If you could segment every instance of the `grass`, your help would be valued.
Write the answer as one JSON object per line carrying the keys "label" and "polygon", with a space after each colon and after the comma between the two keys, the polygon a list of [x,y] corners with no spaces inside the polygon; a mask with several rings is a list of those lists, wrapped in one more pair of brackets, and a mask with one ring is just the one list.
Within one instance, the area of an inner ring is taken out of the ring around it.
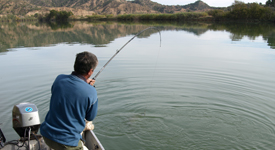
{"label": "grass", "polygon": [[119,15],[115,18],[118,20],[142,20],[140,21],[149,20],[157,20],[155,21],[164,20],[178,21],[185,20],[198,20],[202,18],[204,18],[208,16],[208,14],[204,12],[188,12],[184,13],[168,14],[133,14]]}

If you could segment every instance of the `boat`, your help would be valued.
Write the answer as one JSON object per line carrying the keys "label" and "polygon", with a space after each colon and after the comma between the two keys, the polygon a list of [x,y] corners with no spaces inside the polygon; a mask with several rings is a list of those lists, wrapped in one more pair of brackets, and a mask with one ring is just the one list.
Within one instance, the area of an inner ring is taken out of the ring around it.
{"label": "boat", "polygon": [[[2,150],[51,150],[46,144],[44,141],[42,136],[41,135],[37,135],[39,142],[35,139],[31,139],[30,141],[26,140],[22,140],[22,139],[10,141],[6,143],[2,143],[4,147],[0,148]],[[90,150],[105,150],[104,148],[98,139],[95,134],[92,130],[88,130],[83,132],[83,138],[86,142],[85,141],[85,146]]]}
{"label": "boat", "polygon": [[[20,140],[14,140],[4,143],[2,143],[4,147],[0,148],[2,150],[51,150],[46,144],[43,139],[44,138],[40,135],[36,135],[37,139],[31,139],[30,141],[26,140],[18,139]],[[105,150],[104,148],[98,139],[95,134],[92,130],[86,130],[88,131],[84,131],[83,136],[82,134],[84,140],[86,141],[85,144],[86,147],[90,150]]]}
{"label": "boat", "polygon": [[[52,149],[48,147],[43,138],[42,135],[37,134],[38,130],[40,126],[40,122],[39,118],[38,111],[35,105],[30,103],[21,103],[19,104],[14,106],[13,113],[13,127],[20,137],[20,139],[6,142],[6,141],[5,137],[0,127],[0,150],[52,150]],[[82,132],[82,138],[85,142],[84,144],[88,149],[89,150],[105,150],[101,143],[93,131],[94,130],[87,130]]]}
{"label": "boat", "polygon": [[87,130],[86,132],[85,130],[82,136],[83,138],[86,142],[85,141],[85,146],[90,150],[105,150],[104,148],[98,139],[93,131],[94,130]]}

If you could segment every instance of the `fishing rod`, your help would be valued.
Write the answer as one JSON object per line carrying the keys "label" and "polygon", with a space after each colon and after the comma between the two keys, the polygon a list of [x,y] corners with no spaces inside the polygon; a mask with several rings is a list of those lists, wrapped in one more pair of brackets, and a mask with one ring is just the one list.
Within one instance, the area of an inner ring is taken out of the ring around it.
{"label": "fishing rod", "polygon": [[138,33],[133,37],[125,44],[118,50],[116,52],[107,62],[100,70],[95,76],[94,78],[93,76],[93,80],[97,80],[96,79],[98,76],[105,68],[116,55],[129,43],[136,37],[145,31],[153,28],[157,30],[158,30],[160,37],[160,47],[161,45],[161,34],[159,30],[155,27],[150,27],[148,28],[147,28],[143,30]]}

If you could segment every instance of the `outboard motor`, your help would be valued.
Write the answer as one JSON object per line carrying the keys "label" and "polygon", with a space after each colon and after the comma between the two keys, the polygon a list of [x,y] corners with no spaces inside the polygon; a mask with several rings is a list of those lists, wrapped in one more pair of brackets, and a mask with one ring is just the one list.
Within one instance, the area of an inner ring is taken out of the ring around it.
{"label": "outboard motor", "polygon": [[13,109],[12,114],[13,120],[12,118],[13,127],[14,129],[21,138],[23,137],[27,137],[27,136],[31,129],[31,133],[36,135],[40,127],[40,121],[37,107],[34,104],[26,102],[27,103],[22,103],[15,105]]}
{"label": "outboard motor", "polygon": [[5,137],[0,127],[0,149],[4,147],[4,144],[6,141]]}

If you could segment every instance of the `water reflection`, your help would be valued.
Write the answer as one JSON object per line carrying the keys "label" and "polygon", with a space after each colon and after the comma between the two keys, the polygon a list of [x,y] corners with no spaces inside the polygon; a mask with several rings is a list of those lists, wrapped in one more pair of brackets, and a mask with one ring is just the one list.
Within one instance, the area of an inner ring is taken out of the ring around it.
{"label": "water reflection", "polygon": [[237,41],[241,40],[246,36],[247,38],[248,36],[250,40],[255,40],[256,38],[261,36],[266,38],[265,40],[269,41],[268,40],[268,38],[273,38],[272,35],[273,37],[272,33],[274,33],[275,29],[273,24],[256,24],[252,23],[248,24],[242,24],[238,23],[232,24],[225,23],[223,24],[214,24],[208,27],[211,29],[217,31],[224,30],[229,32],[232,34],[230,38],[231,38],[232,41]]}
{"label": "water reflection", "polygon": [[[230,39],[233,41],[239,41],[246,37],[253,41],[258,37],[262,37],[273,50],[275,47],[275,26],[272,24],[251,24],[215,23],[216,24],[208,23],[187,23],[173,22],[175,23],[167,22],[152,22],[130,23],[104,22],[97,23],[79,22],[72,22],[60,24],[52,23],[48,24],[30,23],[8,24],[0,24],[0,52],[5,52],[12,48],[21,47],[37,47],[53,45],[60,43],[74,43],[91,44],[100,47],[110,43],[117,38],[135,34],[144,29],[150,26],[157,26],[161,30],[182,30],[198,36],[205,34],[208,30],[221,31],[226,31],[231,33]],[[152,34],[158,32],[153,30],[148,30],[140,36],[143,37],[148,37]]]}
{"label": "water reflection", "polygon": [[263,36],[263,38],[267,41],[268,45],[269,46],[273,49],[275,49],[275,33],[274,32],[270,32],[268,36]]}
{"label": "water reflection", "polygon": [[65,29],[69,28],[73,28],[74,25],[66,21],[67,22],[49,22],[46,24],[50,26],[52,30]]}
{"label": "water reflection", "polygon": [[[100,46],[107,44],[119,37],[123,37],[130,34],[135,34],[144,29],[148,26],[138,25],[126,25],[114,23],[108,24],[85,23],[79,22],[73,22],[69,26],[72,28],[58,28],[55,26],[61,26],[52,24],[51,25],[45,24],[24,24],[2,25],[0,29],[0,39],[1,37],[0,46],[0,52],[4,52],[11,48],[20,47],[34,47],[47,46],[56,44],[61,43],[75,43],[90,44]],[[147,31],[142,34],[142,37],[146,37],[153,33],[158,31]]]}

